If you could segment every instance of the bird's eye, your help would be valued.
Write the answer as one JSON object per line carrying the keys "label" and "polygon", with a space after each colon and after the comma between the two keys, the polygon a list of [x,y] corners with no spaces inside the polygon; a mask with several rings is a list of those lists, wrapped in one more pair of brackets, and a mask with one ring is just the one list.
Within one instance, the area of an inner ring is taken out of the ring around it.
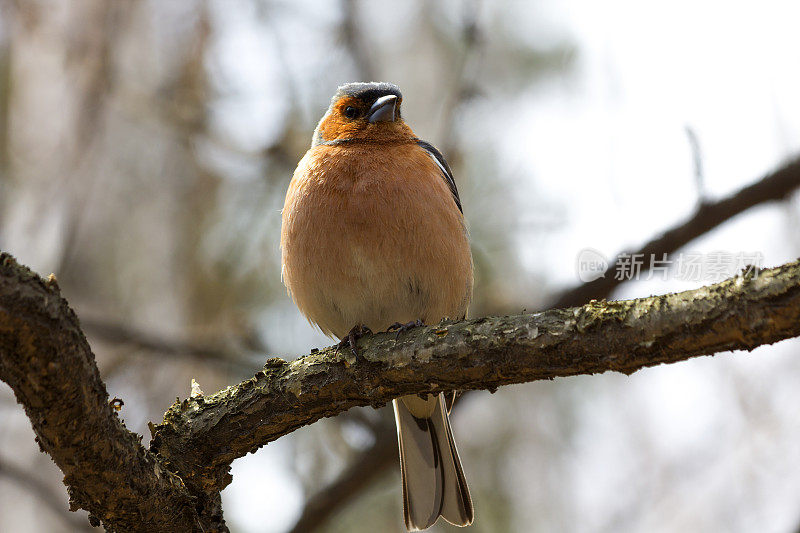
{"label": "bird's eye", "polygon": [[351,106],[347,106],[344,110],[343,113],[346,117],[352,119],[356,117],[358,113],[357,109]]}

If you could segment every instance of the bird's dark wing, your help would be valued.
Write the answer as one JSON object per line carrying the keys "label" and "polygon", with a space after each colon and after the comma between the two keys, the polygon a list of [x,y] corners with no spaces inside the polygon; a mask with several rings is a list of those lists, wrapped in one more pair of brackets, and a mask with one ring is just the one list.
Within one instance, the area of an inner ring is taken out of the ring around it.
{"label": "bird's dark wing", "polygon": [[427,142],[422,140],[417,140],[417,144],[427,152],[433,159],[439,167],[442,173],[444,179],[451,191],[455,202],[459,210],[463,213],[458,191],[450,168],[443,156],[434,146]]}

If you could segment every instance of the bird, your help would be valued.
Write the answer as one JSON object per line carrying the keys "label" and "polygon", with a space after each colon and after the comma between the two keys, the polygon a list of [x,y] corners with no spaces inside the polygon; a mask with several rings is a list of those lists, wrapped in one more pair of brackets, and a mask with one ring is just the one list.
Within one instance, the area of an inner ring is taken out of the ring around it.
{"label": "bird", "polygon": [[[356,351],[356,340],[367,333],[395,330],[397,334],[423,324],[434,324],[444,319],[464,319],[472,296],[473,266],[467,227],[453,174],[443,155],[431,144],[419,139],[401,117],[402,91],[394,84],[382,82],[356,82],[339,86],[313,133],[311,147],[299,162],[288,187],[282,214],[281,239],[281,276],[290,296],[303,315],[324,333]],[[449,403],[442,393],[404,396],[393,400],[399,446],[405,527],[410,531],[427,529],[440,517],[456,526],[467,526],[474,521],[473,505],[449,420]]]}

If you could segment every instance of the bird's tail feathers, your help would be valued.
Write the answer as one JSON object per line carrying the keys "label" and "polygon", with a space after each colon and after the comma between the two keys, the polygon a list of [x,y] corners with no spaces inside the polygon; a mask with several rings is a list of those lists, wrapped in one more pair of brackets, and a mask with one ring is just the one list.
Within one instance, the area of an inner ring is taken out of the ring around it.
{"label": "bird's tail feathers", "polygon": [[[473,506],[449,422],[444,396],[440,394],[425,401],[432,409],[429,416],[419,417],[414,415],[402,397],[393,401],[398,431],[403,494],[405,525],[411,531],[425,529],[431,526],[440,515],[449,522],[458,526],[465,526],[472,523],[474,515]],[[414,404],[419,405],[418,398],[414,397]]]}

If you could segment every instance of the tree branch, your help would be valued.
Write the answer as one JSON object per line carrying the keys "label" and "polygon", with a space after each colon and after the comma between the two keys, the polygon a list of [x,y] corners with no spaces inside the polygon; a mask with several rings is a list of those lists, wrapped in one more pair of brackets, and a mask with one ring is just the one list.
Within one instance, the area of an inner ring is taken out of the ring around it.
{"label": "tree branch", "polygon": [[[796,159],[763,178],[758,182],[739,191],[727,199],[716,202],[706,202],[702,199],[694,216],[689,220],[664,232],[657,238],[650,241],[641,249],[632,253],[646,255],[653,254],[659,258],[663,253],[672,253],[692,240],[715,228],[749,208],[762,203],[784,199],[800,186],[800,159]],[[606,271],[606,278],[569,289],[554,298],[551,307],[579,305],[593,298],[599,299],[608,297],[619,284],[628,279],[617,282],[613,280],[616,264]],[[351,477],[363,475],[358,469],[346,469],[341,475],[307,501],[301,516],[306,516],[308,509],[314,509],[317,515],[329,516],[334,509],[321,509],[321,503],[328,500],[327,493],[336,493],[348,487],[354,487]],[[395,452],[394,441],[379,438],[367,452],[384,459],[380,464],[373,464],[369,475],[374,478],[376,469],[384,470],[392,464],[394,457],[384,449],[379,447],[380,443],[387,443]],[[313,523],[315,528],[320,522]],[[357,491],[352,490],[350,496]]]}
{"label": "tree branch", "polygon": [[155,432],[151,448],[166,457],[191,485],[218,491],[230,482],[229,465],[235,459],[297,429],[325,417],[334,416],[354,406],[380,406],[399,396],[452,390],[493,389],[503,385],[582,374],[616,371],[628,374],[645,367],[729,350],[746,349],[800,335],[800,261],[751,275],[738,276],[715,285],[681,293],[627,301],[593,302],[579,308],[550,310],[539,314],[484,318],[417,328],[401,335],[379,334],[359,341],[360,358],[352,360],[332,347],[290,362],[272,358],[254,378],[208,397],[190,398],[172,406]]}
{"label": "tree branch", "polygon": [[190,495],[179,477],[168,471],[155,456],[142,447],[139,436],[127,430],[109,403],[106,388],[100,378],[93,355],[79,326],[78,319],[60,295],[55,280],[46,282],[25,267],[18,265],[10,255],[0,252],[0,378],[10,385],[30,420],[41,449],[49,454],[65,475],[64,482],[69,490],[71,511],[82,507],[104,522],[107,527],[124,531],[192,531],[198,522],[195,498]]}
{"label": "tree branch", "polygon": [[172,405],[161,425],[152,427],[154,435],[150,452],[142,448],[138,437],[127,430],[116,416],[74,313],[59,295],[55,280],[46,282],[5,254],[0,254],[0,378],[9,383],[29,416],[42,449],[50,454],[65,474],[73,509],[83,507],[115,530],[224,531],[218,491],[230,482],[229,467],[233,460],[304,425],[360,405],[379,406],[400,395],[451,390],[489,389],[508,384],[612,370],[629,374],[641,368],[734,349],[746,349],[800,335],[800,261],[761,272],[757,277],[748,272],[718,284],[677,294],[617,302],[593,301],[581,308],[555,309],[539,314],[484,318],[417,328],[400,335],[380,334],[359,341],[361,357],[354,359],[332,347],[289,363],[272,358],[255,377],[208,397],[194,397]]}
{"label": "tree branch", "polygon": [[[753,184],[724,199],[712,202],[701,200],[693,216],[683,223],[666,231],[661,235],[647,243],[639,251],[631,252],[628,256],[635,254],[648,258],[652,256],[660,259],[662,254],[673,253],[693,240],[750,208],[766,202],[783,200],[800,186],[800,158],[796,158]],[[565,292],[553,303],[553,307],[564,307],[580,305],[590,300],[608,297],[625,279],[616,279],[615,274],[620,266],[621,253],[600,278],[580,285],[571,290]],[[644,261],[639,272],[646,272],[649,268],[649,261]]]}

